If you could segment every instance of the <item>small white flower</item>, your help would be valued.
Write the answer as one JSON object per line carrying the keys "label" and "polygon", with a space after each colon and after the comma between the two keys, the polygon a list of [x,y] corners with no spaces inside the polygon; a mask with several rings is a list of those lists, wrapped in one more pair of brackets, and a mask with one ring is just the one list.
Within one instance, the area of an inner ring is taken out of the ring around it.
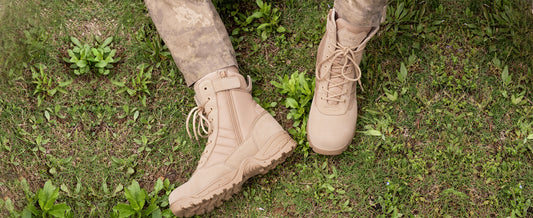
{"label": "small white flower", "polygon": [[522,189],[523,188],[522,185],[519,185],[519,188]]}
{"label": "small white flower", "polygon": [[390,183],[388,182],[386,184],[388,187]]}

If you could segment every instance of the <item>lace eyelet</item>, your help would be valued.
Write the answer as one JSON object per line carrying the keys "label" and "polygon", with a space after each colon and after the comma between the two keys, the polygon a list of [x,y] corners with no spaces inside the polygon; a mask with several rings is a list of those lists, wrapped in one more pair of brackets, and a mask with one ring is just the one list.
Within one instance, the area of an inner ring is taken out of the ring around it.
{"label": "lace eyelet", "polygon": [[206,90],[209,88],[207,87],[202,88],[205,90]]}

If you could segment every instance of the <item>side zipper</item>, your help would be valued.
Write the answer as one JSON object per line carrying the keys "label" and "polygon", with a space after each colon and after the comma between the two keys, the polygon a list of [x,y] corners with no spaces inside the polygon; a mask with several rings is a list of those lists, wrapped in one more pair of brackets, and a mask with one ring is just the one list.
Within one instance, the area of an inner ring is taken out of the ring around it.
{"label": "side zipper", "polygon": [[228,104],[229,108],[230,118],[232,122],[234,129],[235,127],[235,132],[238,144],[241,144],[243,140],[242,139],[242,135],[238,120],[237,121],[235,107],[233,100],[233,97],[230,90],[228,90],[227,93],[225,93],[228,100]]}

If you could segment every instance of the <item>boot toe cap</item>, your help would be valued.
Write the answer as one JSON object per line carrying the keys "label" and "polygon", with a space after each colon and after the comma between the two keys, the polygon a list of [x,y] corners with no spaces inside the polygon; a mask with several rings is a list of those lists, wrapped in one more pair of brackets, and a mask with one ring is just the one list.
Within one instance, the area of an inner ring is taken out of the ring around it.
{"label": "boot toe cap", "polygon": [[353,133],[346,133],[342,136],[338,134],[340,132],[331,133],[327,133],[331,130],[320,128],[324,130],[317,130],[315,135],[314,131],[308,131],[308,135],[307,137],[311,147],[317,153],[325,155],[336,155],[340,154],[347,149],[348,145],[349,145],[353,138]]}
{"label": "boot toe cap", "polygon": [[211,168],[199,170],[185,183],[173,190],[169,196],[169,201],[170,207],[173,213],[178,216],[183,216],[190,212],[195,213],[202,208],[212,206],[204,202],[214,201],[216,197],[229,190],[235,185],[233,180],[235,176],[236,171],[222,165],[211,167]]}
{"label": "boot toe cap", "polygon": [[312,109],[307,126],[307,138],[314,151],[320,154],[329,155],[336,155],[342,153],[352,141],[355,134],[356,118],[356,113],[349,113],[342,115],[326,115]]}

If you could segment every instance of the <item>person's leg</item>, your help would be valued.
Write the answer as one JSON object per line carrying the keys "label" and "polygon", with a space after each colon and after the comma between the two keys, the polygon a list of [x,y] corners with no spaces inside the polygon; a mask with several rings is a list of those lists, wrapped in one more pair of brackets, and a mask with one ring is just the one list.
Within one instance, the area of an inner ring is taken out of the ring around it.
{"label": "person's leg", "polygon": [[[179,68],[183,73],[189,85],[194,85],[195,99],[198,106],[191,111],[187,119],[187,132],[198,140],[198,136],[208,137],[207,143],[196,170],[188,181],[174,190],[169,197],[170,208],[176,216],[190,216],[202,214],[211,210],[240,190],[242,185],[248,178],[268,171],[286,159],[297,145],[271,115],[253,100],[250,94],[252,86],[250,76],[247,81],[238,71],[233,50],[226,31],[210,0],[171,1],[167,0],[145,0],[158,31],[169,48]],[[192,120],[192,132],[188,130]]]}
{"label": "person's leg", "polygon": [[189,86],[201,78],[210,73],[220,69],[232,66],[237,66],[234,50],[224,25],[211,1],[207,0],[185,0],[181,1],[171,0],[144,0],[151,17],[161,37],[170,50],[174,60],[184,77]]}
{"label": "person's leg", "polygon": [[378,27],[383,20],[384,22],[386,9],[387,0],[335,0],[334,5],[334,9],[336,10],[338,17],[344,19],[354,26],[361,27]]}
{"label": "person's leg", "polygon": [[342,153],[351,142],[355,134],[357,115],[356,89],[361,77],[361,71],[359,66],[366,43],[377,31],[385,13],[386,7],[386,0],[335,0],[334,9],[329,11],[326,27],[326,32],[319,46],[317,53],[316,78],[315,92],[311,107],[307,129],[309,143],[315,152],[326,155],[336,155]]}

